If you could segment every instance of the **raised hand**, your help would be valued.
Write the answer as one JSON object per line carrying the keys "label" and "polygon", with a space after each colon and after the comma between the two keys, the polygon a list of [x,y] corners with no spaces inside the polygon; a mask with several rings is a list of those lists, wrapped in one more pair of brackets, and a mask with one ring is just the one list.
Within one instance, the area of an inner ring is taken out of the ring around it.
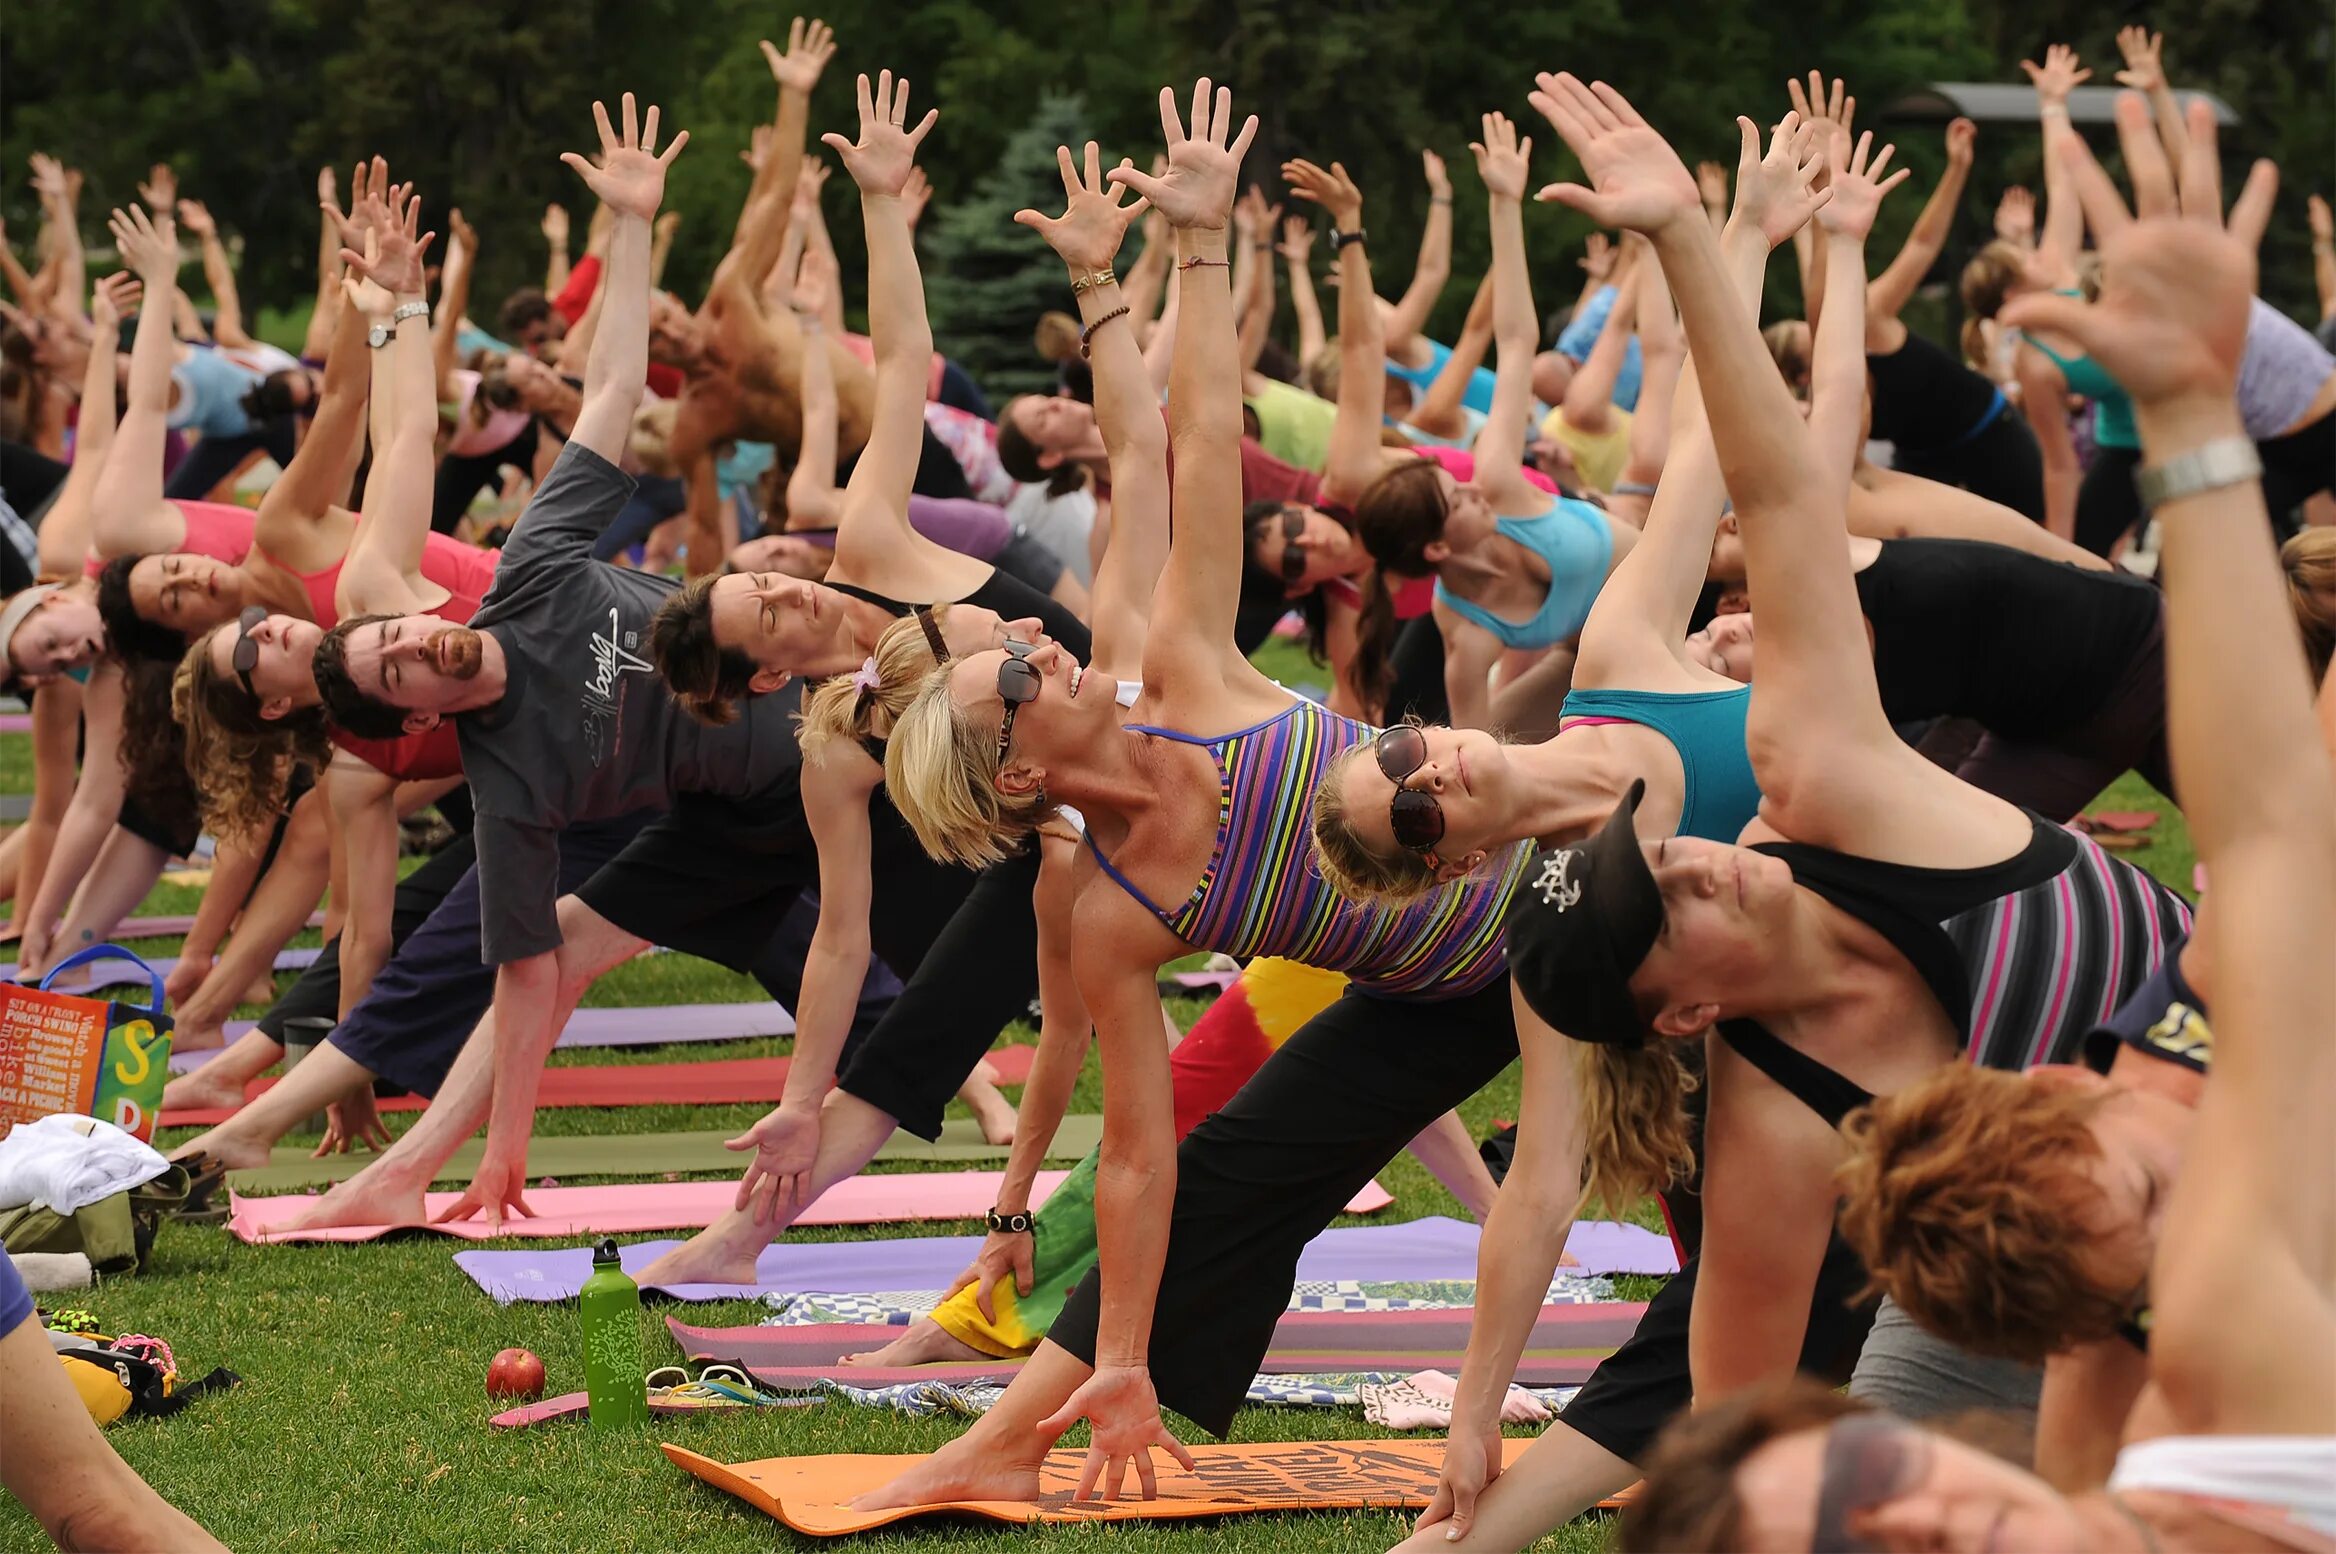
{"label": "raised hand", "polygon": [[361,161],[355,165],[352,176],[349,210],[345,213],[336,204],[320,178],[320,206],[335,222],[342,248],[361,251],[365,235],[378,221],[385,222],[391,219],[388,201],[391,191],[386,160],[376,155],[369,162]]}
{"label": "raised hand", "polygon": [[93,290],[91,309],[93,326],[99,331],[118,329],[122,319],[138,309],[143,293],[143,285],[137,276],[125,271],[104,277],[97,282]]}
{"label": "raised hand", "polygon": [[689,140],[688,131],[677,132],[662,154],[654,152],[660,110],[653,104],[637,124],[635,96],[627,91],[622,98],[622,135],[613,128],[604,103],[594,102],[594,115],[601,139],[601,158],[597,165],[579,153],[563,153],[561,160],[577,172],[603,204],[612,211],[646,221],[654,217],[661,202],[666,170]]}
{"label": "raised hand", "polygon": [[2035,232],[2035,204],[2032,192],[2024,186],[2014,185],[2005,189],[1999,200],[1993,222],[1993,230],[1998,238],[2021,247],[2033,247]]}
{"label": "raised hand", "polygon": [[1124,204],[1125,188],[1108,180],[1102,173],[1098,145],[1091,140],[1085,145],[1083,177],[1076,166],[1069,147],[1058,147],[1058,162],[1067,202],[1063,216],[1053,219],[1034,209],[1022,209],[1013,216],[1016,223],[1032,228],[1055,250],[1075,276],[1095,273],[1111,266],[1128,227],[1143,215],[1149,204],[1143,197]]}
{"label": "raised hand", "polygon": [[914,231],[932,197],[933,189],[922,167],[913,168],[901,191],[904,218]]}
{"label": "raised hand", "polygon": [[1967,170],[1973,163],[1977,130],[1974,121],[1962,116],[1950,121],[1945,134],[1945,149],[1950,165]]}
{"label": "raised hand", "polygon": [[1270,242],[1273,226],[1280,219],[1281,207],[1278,203],[1268,206],[1258,185],[1252,184],[1235,204],[1233,215],[1237,230],[1243,239],[1256,242]]}
{"label": "raised hand", "polygon": [[1302,266],[1309,264],[1314,241],[1314,232],[1310,223],[1300,214],[1284,217],[1281,238],[1277,248],[1278,256],[1291,263]]}
{"label": "raised hand", "polygon": [[338,211],[338,190],[336,170],[332,165],[328,164],[319,169],[315,183],[317,201],[321,208]]}
{"label": "raised hand", "polygon": [[382,235],[381,229],[369,228],[363,238],[365,253],[352,259],[355,250],[343,249],[344,272],[341,283],[344,296],[361,317],[386,322],[396,307],[395,295],[384,285],[370,276],[369,267],[377,264],[380,258]]}
{"label": "raised hand", "polygon": [[1901,168],[1885,177],[1884,172],[1894,152],[1894,145],[1885,145],[1878,154],[1872,154],[1872,131],[1861,133],[1846,163],[1833,166],[1830,176],[1831,197],[1818,208],[1815,219],[1829,233],[1862,240],[1869,234],[1883,197],[1910,176],[1910,169]]}
{"label": "raised hand", "polygon": [[815,154],[806,154],[802,159],[801,168],[793,198],[793,211],[796,216],[803,217],[819,209],[825,185],[833,171],[826,162]]}
{"label": "raised hand", "polygon": [[137,191],[141,199],[154,211],[166,214],[176,209],[178,204],[176,179],[172,168],[166,162],[156,162],[150,167],[147,179],[138,183]]}
{"label": "raised hand", "polygon": [[216,236],[216,224],[203,202],[191,199],[181,199],[176,207],[179,221],[189,233],[199,239]]}
{"label": "raised hand", "polygon": [[889,68],[880,72],[873,90],[865,72],[858,77],[859,139],[854,143],[835,131],[822,134],[821,141],[836,150],[864,196],[899,197],[913,168],[916,151],[937,120],[938,110],[929,110],[912,130],[906,127],[910,84],[904,76],[896,82]]}
{"label": "raised hand", "polygon": [[1098,1367],[1057,1412],[1036,1426],[1039,1434],[1052,1441],[1082,1417],[1091,1421],[1091,1443],[1074,1499],[1107,1498],[1119,1499],[1128,1465],[1134,1465],[1143,1499],[1157,1498],[1157,1482],[1150,1451],[1155,1445],[1166,1450],[1189,1472],[1196,1468],[1190,1453],[1165,1427],[1148,1370],[1141,1367]]}
{"label": "raised hand", "polygon": [[1621,93],[1605,83],[1585,84],[1569,73],[1540,73],[1530,101],[1551,123],[1580,160],[1592,187],[1566,183],[1545,186],[1537,197],[1583,211],[1602,226],[1625,227],[1654,235],[1685,214],[1703,220],[1696,184],[1672,147],[1638,115]]}
{"label": "raised hand", "polygon": [[2115,80],[2132,89],[2147,92],[2165,85],[2162,57],[2163,36],[2137,24],[2120,28],[2116,40],[2126,68],[2115,73]]}
{"label": "raised hand", "polygon": [[2236,384],[2256,276],[2255,250],[2270,216],[2277,180],[2274,164],[2258,160],[2224,225],[2214,113],[2202,100],[2190,104],[2187,141],[2178,170],[2171,166],[2143,99],[2126,94],[2116,103],[2116,125],[2136,198],[2132,212],[2078,136],[2062,137],[2059,147],[2100,250],[2103,282],[2097,303],[2046,292],[2023,296],[2005,304],[2003,323],[2065,335],[2094,357],[2145,410],[2194,401],[2227,409]]}
{"label": "raised hand", "polygon": [[787,48],[783,53],[768,39],[759,43],[774,80],[779,86],[807,94],[812,91],[836,49],[832,31],[823,20],[797,17],[790,22]]}
{"label": "raised hand", "polygon": [[1311,161],[1296,159],[1283,164],[1282,178],[1290,185],[1293,197],[1322,206],[1334,230],[1355,231],[1361,226],[1363,196],[1341,163],[1334,161],[1327,171]]}
{"label": "raised hand", "polygon": [[1696,174],[1699,195],[1708,210],[1725,210],[1729,203],[1729,186],[1727,169],[1720,163],[1706,160],[1698,162]]}
{"label": "raised hand", "polygon": [[1531,144],[1530,138],[1520,139],[1512,122],[1502,113],[1496,111],[1483,114],[1481,122],[1482,140],[1470,144],[1480,175],[1493,198],[1523,201]]}
{"label": "raised hand", "polygon": [[2307,197],[2307,221],[2311,238],[2316,242],[2336,241],[2336,214],[2332,214],[2329,202],[2321,195],[2313,194]]}
{"label": "raised hand", "polygon": [[1612,278],[1620,253],[1603,232],[1592,231],[1585,240],[1585,253],[1575,261],[1591,280],[1604,284]]}
{"label": "raised hand", "polygon": [[1424,177],[1428,187],[1431,199],[1449,202],[1452,191],[1444,159],[1435,150],[1423,148],[1421,153]]}
{"label": "raised hand", "polygon": [[790,308],[796,315],[814,318],[822,318],[835,287],[835,267],[824,251],[815,246],[807,246],[800,260],[790,296]]}
{"label": "raised hand", "polygon": [[1749,118],[1737,118],[1742,142],[1733,219],[1754,224],[1772,250],[1801,230],[1830,197],[1829,191],[1814,186],[1826,152],[1822,124],[1803,120],[1789,111],[1771,132],[1763,155],[1758,128]]}
{"label": "raised hand", "polygon": [[2031,80],[2044,107],[2064,107],[2068,97],[2075,87],[2090,79],[2091,71],[2080,67],[2078,55],[2068,45],[2054,44],[2047,48],[2045,65],[2039,66],[2032,61],[2022,60],[2021,67]]}
{"label": "raised hand", "polygon": [[549,244],[564,253],[570,240],[570,219],[568,210],[561,204],[551,203],[546,206],[540,225],[540,231]]}
{"label": "raised hand", "polygon": [[425,286],[423,257],[437,233],[418,233],[420,200],[410,193],[410,186],[399,186],[385,202],[377,195],[368,198],[368,223],[364,253],[344,249],[340,258],[351,274],[344,284],[351,301],[370,317],[379,309],[379,299],[364,291],[366,282],[391,299],[421,296]]}
{"label": "raised hand", "polygon": [[160,297],[168,294],[165,288],[173,285],[181,263],[174,224],[167,213],[152,219],[142,206],[114,209],[108,223],[122,260]]}
{"label": "raised hand", "polygon": [[464,217],[459,207],[451,207],[448,212],[449,236],[449,249],[458,247],[467,258],[475,259],[479,248],[476,231]]}
{"label": "raised hand", "polygon": [[767,158],[774,131],[769,123],[755,125],[751,132],[749,144],[739,152],[740,160],[759,174]]}
{"label": "raised hand", "polygon": [[1216,87],[1204,76],[1195,85],[1191,102],[1190,135],[1179,116],[1173,88],[1161,88],[1160,111],[1169,164],[1165,175],[1147,175],[1126,164],[1106,175],[1150,200],[1174,228],[1223,232],[1229,221],[1241,161],[1256,133],[1257,119],[1251,114],[1234,133],[1230,88]]}
{"label": "raised hand", "polygon": [[43,152],[34,152],[27,158],[31,173],[30,183],[42,201],[64,203],[67,199],[67,182],[65,169],[57,159]]}

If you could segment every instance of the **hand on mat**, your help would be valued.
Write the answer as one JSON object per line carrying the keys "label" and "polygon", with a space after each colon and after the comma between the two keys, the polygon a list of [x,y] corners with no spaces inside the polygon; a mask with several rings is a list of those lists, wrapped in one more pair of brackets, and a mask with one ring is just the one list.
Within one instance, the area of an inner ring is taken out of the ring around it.
{"label": "hand on mat", "polygon": [[311,1158],[323,1158],[330,1155],[351,1153],[360,1145],[373,1152],[386,1148],[393,1142],[379,1115],[370,1083],[360,1085],[341,1100],[328,1104],[326,1129]]}
{"label": "hand on mat", "polygon": [[1120,1498],[1127,1468],[1132,1461],[1144,1500],[1157,1498],[1157,1482],[1150,1449],[1161,1446],[1189,1472],[1196,1469],[1191,1453],[1165,1428],[1148,1370],[1142,1367],[1099,1367],[1056,1413],[1040,1423],[1037,1431],[1051,1442],[1082,1417],[1091,1422],[1091,1444],[1074,1499],[1099,1498],[1112,1501]]}
{"label": "hand on mat", "polygon": [[1447,1538],[1455,1541],[1466,1536],[1473,1525],[1477,1499],[1502,1472],[1503,1450],[1498,1419],[1488,1425],[1465,1423],[1455,1415],[1434,1497],[1415,1525],[1420,1532],[1448,1522]]}
{"label": "hand on mat", "polygon": [[994,1325],[998,1321],[992,1300],[996,1285],[1011,1277],[1019,1295],[1026,1298],[1034,1292],[1033,1233],[990,1231],[976,1257],[944,1292],[944,1301],[971,1284],[975,1291],[976,1306],[984,1320]]}
{"label": "hand on mat", "polygon": [[182,955],[165,980],[164,989],[165,1000],[174,1011],[182,1009],[185,1003],[195,995],[215,964],[211,957]]}
{"label": "hand on mat", "polygon": [[725,1142],[727,1150],[755,1152],[741,1180],[734,1204],[739,1211],[750,1212],[756,1225],[774,1225],[782,1213],[790,1217],[808,1203],[822,1127],[819,1105],[797,1108],[783,1102],[746,1132]]}
{"label": "hand on mat", "polygon": [[500,1231],[508,1208],[521,1217],[534,1217],[534,1212],[524,1201],[522,1194],[526,1185],[524,1141],[516,1156],[496,1139],[491,1128],[484,1157],[465,1194],[436,1218],[436,1223],[465,1221],[483,1214],[489,1230]]}

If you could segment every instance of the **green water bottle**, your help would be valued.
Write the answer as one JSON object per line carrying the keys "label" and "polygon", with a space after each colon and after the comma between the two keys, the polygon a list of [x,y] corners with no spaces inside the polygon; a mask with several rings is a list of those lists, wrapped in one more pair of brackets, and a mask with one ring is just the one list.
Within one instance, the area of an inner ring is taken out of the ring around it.
{"label": "green water bottle", "polygon": [[640,1332],[642,1306],[637,1285],[621,1268],[616,1242],[604,1238],[593,1251],[593,1271],[583,1284],[580,1295],[585,1371],[591,1424],[601,1429],[641,1424],[648,1418]]}

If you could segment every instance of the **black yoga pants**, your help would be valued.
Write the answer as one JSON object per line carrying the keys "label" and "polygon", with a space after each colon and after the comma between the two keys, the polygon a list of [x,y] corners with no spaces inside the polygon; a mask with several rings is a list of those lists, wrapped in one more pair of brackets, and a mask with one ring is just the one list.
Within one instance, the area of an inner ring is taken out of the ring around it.
{"label": "black yoga pants", "polygon": [[1893,457],[1893,466],[1902,472],[1962,488],[2042,523],[2044,517],[2043,470],[2039,446],[2024,417],[2007,407],[1999,410],[1987,426],[1967,440],[1943,449],[1924,451],[1899,450]]}
{"label": "black yoga pants", "polygon": [[245,458],[254,451],[265,451],[280,468],[288,468],[297,447],[296,415],[275,416],[245,435],[227,438],[206,435],[196,439],[183,460],[168,478],[163,495],[172,500],[200,500],[206,498],[214,487],[234,473]]}
{"label": "black yoga pants", "polygon": [[2096,556],[2107,557],[2116,544],[2143,516],[2134,476],[2140,462],[2139,449],[2099,447],[2080,485],[2075,522],[2074,542]]}
{"label": "black yoga pants", "polygon": [[503,446],[485,453],[455,456],[450,454],[441,460],[434,479],[431,526],[436,533],[452,534],[481,491],[497,481],[501,467],[508,463],[532,474],[538,445],[539,425],[532,417],[519,434]]}

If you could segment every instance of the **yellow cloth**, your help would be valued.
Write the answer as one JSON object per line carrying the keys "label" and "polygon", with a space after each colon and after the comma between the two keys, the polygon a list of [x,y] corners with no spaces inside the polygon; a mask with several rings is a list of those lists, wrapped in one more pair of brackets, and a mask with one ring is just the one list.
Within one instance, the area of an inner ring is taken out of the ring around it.
{"label": "yellow cloth", "polygon": [[1593,490],[1612,492],[1628,461],[1632,413],[1615,406],[1608,410],[1614,424],[1604,433],[1584,433],[1567,424],[1561,408],[1551,410],[1542,423],[1542,434],[1568,449],[1583,485]]}
{"label": "yellow cloth", "polygon": [[1296,468],[1317,472],[1325,469],[1336,408],[1334,403],[1291,385],[1268,378],[1263,380],[1259,393],[1245,401],[1257,415],[1260,430],[1259,441],[1269,454]]}

